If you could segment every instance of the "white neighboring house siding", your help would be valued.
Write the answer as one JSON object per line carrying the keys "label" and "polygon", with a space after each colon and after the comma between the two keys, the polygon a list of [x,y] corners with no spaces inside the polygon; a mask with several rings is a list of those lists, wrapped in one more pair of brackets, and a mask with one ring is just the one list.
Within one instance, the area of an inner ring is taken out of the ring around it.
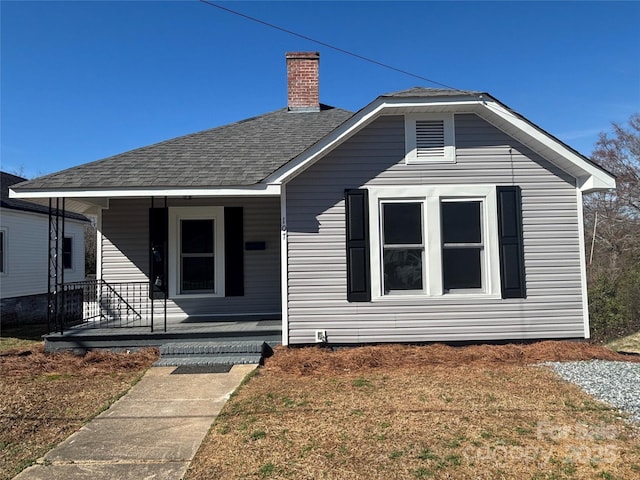
{"label": "white neighboring house siding", "polygon": [[[167,207],[242,206],[244,218],[244,242],[266,241],[266,250],[244,251],[244,296],[228,297],[219,297],[203,295],[196,298],[179,298],[167,301],[168,316],[176,318],[191,315],[218,315],[223,316],[246,315],[280,315],[280,206],[278,197],[260,198],[222,198],[185,199],[169,198]],[[134,199],[111,199],[109,208],[101,212],[101,275],[106,282],[148,282],[149,254],[148,211],[152,202],[147,198]],[[155,207],[164,207],[163,198],[155,198]],[[156,308],[160,309],[164,301],[156,301]]]}
{"label": "white neighboring house siding", "polygon": [[[404,116],[381,117],[287,184],[288,272],[289,344],[314,343],[314,330],[326,330],[330,343],[349,343],[412,341],[448,341],[583,337],[585,333],[581,271],[580,232],[578,218],[578,198],[575,180],[476,115],[459,113],[455,118],[456,164],[405,164]],[[522,190],[524,247],[527,299],[470,298],[450,297],[411,299],[397,298],[368,303],[349,303],[346,299],[346,276],[344,190],[372,186],[419,185],[468,185],[472,184],[519,185]]]}
{"label": "white neighboring house siding", "polygon": [[[48,292],[48,215],[11,209],[2,209],[0,226],[5,236],[5,270],[0,276],[0,298],[9,298],[22,296],[43,294]],[[72,255],[72,268],[64,270],[64,279],[65,283],[85,280],[84,251],[84,223],[73,219],[65,219],[65,236],[73,238]]]}

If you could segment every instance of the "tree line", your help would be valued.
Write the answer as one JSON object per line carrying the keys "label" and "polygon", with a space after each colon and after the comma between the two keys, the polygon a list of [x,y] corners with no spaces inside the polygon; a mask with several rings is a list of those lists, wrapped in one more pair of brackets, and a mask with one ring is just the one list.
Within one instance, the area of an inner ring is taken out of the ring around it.
{"label": "tree line", "polygon": [[592,161],[604,168],[615,176],[617,185],[615,190],[590,194],[584,197],[586,259],[591,333],[595,340],[604,341],[640,331],[640,112],[630,116],[627,124],[612,124],[612,133],[601,133],[591,157]]}

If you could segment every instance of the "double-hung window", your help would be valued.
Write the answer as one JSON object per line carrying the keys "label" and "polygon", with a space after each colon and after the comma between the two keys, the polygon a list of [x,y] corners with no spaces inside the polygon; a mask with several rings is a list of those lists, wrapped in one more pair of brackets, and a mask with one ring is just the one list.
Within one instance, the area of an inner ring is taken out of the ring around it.
{"label": "double-hung window", "polygon": [[369,211],[373,212],[370,219],[371,260],[371,299],[395,298],[399,295],[426,296],[471,295],[496,296],[500,294],[500,273],[496,205],[496,186],[473,185],[469,186],[439,186],[369,187]]}
{"label": "double-hung window", "polygon": [[169,237],[168,241],[169,253],[169,293],[170,297],[183,296],[224,296],[225,288],[224,211],[223,207],[212,206],[208,207],[169,207]]}
{"label": "double-hung window", "polygon": [[484,288],[483,273],[486,269],[485,262],[483,232],[483,200],[453,199],[442,199],[440,212],[441,218],[442,260],[443,291],[446,293],[453,292],[467,292],[480,291]]}
{"label": "double-hung window", "polygon": [[73,269],[73,237],[64,237],[62,244],[62,265],[64,269]]}
{"label": "double-hung window", "polygon": [[180,224],[180,293],[184,294],[191,293],[214,293],[216,288],[215,267],[216,260],[215,249],[215,219],[181,219]]}
{"label": "double-hung window", "polygon": [[422,202],[414,201],[412,202],[382,202],[381,207],[383,265],[383,288],[385,293],[424,292],[424,251],[423,228],[423,215]]}

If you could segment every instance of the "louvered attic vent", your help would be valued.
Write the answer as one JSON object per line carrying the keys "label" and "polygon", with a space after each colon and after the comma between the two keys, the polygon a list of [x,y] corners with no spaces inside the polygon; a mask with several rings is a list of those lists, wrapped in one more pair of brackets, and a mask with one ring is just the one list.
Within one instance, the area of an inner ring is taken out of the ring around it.
{"label": "louvered attic vent", "polygon": [[406,163],[455,163],[456,159],[455,152],[454,115],[445,113],[431,113],[427,114],[405,114],[405,127]]}
{"label": "louvered attic vent", "polygon": [[437,157],[438,158],[443,158],[445,154],[445,133],[444,120],[417,120],[415,129],[416,135],[416,157],[425,159]]}

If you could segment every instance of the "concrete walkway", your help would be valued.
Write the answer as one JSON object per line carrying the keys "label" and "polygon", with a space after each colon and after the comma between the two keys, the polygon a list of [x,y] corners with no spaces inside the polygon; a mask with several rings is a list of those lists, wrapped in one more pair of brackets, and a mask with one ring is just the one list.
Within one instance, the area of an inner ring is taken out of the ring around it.
{"label": "concrete walkway", "polygon": [[246,375],[255,369],[257,365],[236,365],[227,373],[182,373],[175,367],[152,367],[131,390],[109,408],[45,455],[41,462],[23,471],[13,480],[80,480],[132,479],[177,480],[181,479],[215,418],[230,395],[239,385]]}

